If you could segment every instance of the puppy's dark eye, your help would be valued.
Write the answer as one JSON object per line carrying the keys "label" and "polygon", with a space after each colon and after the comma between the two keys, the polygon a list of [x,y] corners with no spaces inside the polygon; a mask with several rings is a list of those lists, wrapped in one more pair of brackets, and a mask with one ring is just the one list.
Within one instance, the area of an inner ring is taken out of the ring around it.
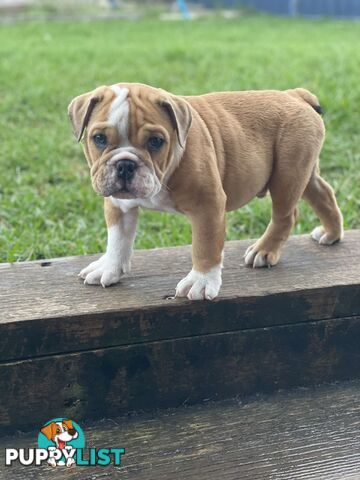
{"label": "puppy's dark eye", "polygon": [[106,135],[99,133],[100,134],[95,134],[93,137],[94,144],[95,144],[97,148],[102,149],[103,149],[107,146],[108,142]]}
{"label": "puppy's dark eye", "polygon": [[147,143],[148,149],[151,151],[157,151],[161,148],[164,143],[164,139],[160,137],[155,136],[151,136],[153,137],[150,137]]}

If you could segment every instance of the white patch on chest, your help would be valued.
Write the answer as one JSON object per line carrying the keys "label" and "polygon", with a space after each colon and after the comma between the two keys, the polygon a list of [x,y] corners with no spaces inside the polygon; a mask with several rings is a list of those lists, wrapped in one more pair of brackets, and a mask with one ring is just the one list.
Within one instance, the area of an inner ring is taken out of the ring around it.
{"label": "white patch on chest", "polygon": [[121,143],[124,147],[130,145],[128,134],[129,112],[129,103],[127,99],[129,91],[129,89],[121,87],[117,85],[114,85],[110,87],[114,92],[117,96],[113,101],[109,109],[108,122],[113,125],[118,129],[121,139]]}
{"label": "white patch on chest", "polygon": [[135,207],[142,207],[148,209],[164,212],[173,213],[181,213],[177,210],[176,210],[168,192],[164,191],[160,191],[159,193],[150,198],[146,199],[119,199],[111,197],[112,203],[119,208],[125,213],[131,209]]}

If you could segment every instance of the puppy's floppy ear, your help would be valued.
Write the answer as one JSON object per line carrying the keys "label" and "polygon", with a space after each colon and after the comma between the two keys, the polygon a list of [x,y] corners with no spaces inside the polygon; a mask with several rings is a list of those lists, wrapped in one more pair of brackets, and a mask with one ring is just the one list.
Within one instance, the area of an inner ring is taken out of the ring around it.
{"label": "puppy's floppy ear", "polygon": [[181,147],[184,148],[186,140],[192,121],[192,117],[191,110],[190,106],[187,101],[180,97],[172,96],[168,94],[163,96],[162,96],[159,102],[162,108],[166,110],[170,118],[177,133],[178,140]]}
{"label": "puppy's floppy ear", "polygon": [[52,440],[53,436],[54,428],[54,424],[55,426],[57,425],[53,423],[55,422],[51,422],[51,423],[47,425],[42,427],[40,430],[40,432],[44,434],[46,436],[48,440]]}
{"label": "puppy's floppy ear", "polygon": [[98,103],[104,98],[98,88],[95,91],[83,94],[77,97],[72,100],[68,107],[68,114],[71,122],[73,126],[74,132],[78,142],[82,139],[84,131],[88,124],[92,113],[97,103]]}

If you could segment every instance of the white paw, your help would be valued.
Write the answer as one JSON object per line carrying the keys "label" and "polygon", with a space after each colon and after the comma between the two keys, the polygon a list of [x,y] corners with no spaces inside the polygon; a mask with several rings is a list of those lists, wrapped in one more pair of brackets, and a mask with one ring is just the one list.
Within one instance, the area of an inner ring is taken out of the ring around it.
{"label": "white paw", "polygon": [[323,245],[331,245],[335,243],[343,238],[343,232],[340,236],[340,238],[332,239],[326,234],[324,228],[320,226],[314,229],[311,233],[311,237],[320,244]]}
{"label": "white paw", "polygon": [[120,262],[116,259],[112,258],[109,255],[105,254],[98,260],[93,262],[81,271],[78,276],[84,279],[84,284],[98,285],[101,284],[104,288],[118,282],[124,274],[130,272],[130,261],[126,262]]}
{"label": "white paw", "polygon": [[212,300],[218,295],[222,282],[221,269],[221,265],[219,265],[214,267],[205,273],[199,272],[193,269],[191,271],[186,277],[179,282],[176,288],[176,297],[186,297],[191,300],[201,300],[205,299]]}

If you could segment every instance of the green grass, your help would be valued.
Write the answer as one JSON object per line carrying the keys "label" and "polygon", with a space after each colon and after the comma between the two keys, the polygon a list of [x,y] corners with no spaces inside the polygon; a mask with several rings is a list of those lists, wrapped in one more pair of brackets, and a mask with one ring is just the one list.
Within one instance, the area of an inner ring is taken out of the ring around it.
{"label": "green grass", "polygon": [[[0,131],[1,145],[0,168],[0,261],[13,261],[98,252],[104,249],[106,238],[101,199],[91,189],[86,163],[80,147],[73,138],[66,114],[67,105],[71,98],[100,84],[111,84],[121,81],[135,81],[163,87],[175,93],[194,94],[217,90],[256,89],[284,89],[301,86],[316,92],[326,109],[327,140],[322,155],[322,174],[335,188],[344,215],[346,228],[360,227],[360,133],[359,129],[360,107],[360,51],[359,46],[360,24],[355,22],[289,20],[263,17],[245,17],[234,20],[210,19],[191,22],[159,22],[154,20],[83,23],[24,24],[0,27]],[[192,237],[186,218],[144,211],[140,219],[136,248],[146,248],[189,243]],[[228,239],[260,236],[268,221],[270,214],[270,201],[265,199],[253,201],[243,209],[228,215]],[[293,233],[308,233],[318,222],[311,210],[302,204],[300,218]]]}

